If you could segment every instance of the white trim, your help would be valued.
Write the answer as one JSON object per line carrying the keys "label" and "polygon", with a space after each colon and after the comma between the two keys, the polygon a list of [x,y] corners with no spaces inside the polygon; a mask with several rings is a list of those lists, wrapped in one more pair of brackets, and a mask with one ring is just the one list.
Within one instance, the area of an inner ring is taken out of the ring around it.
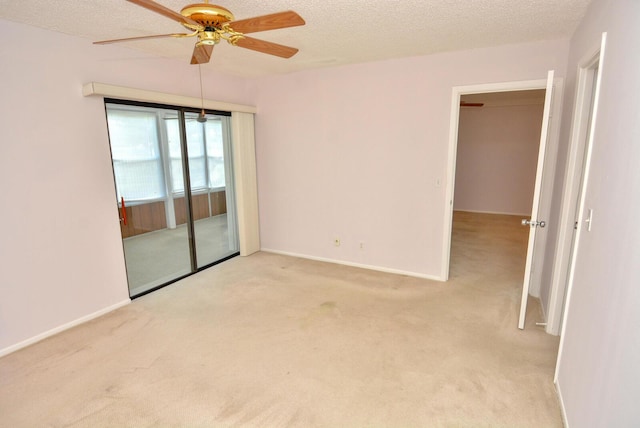
{"label": "white trim", "polygon": [[565,406],[560,386],[556,381],[555,383],[556,393],[559,401],[561,413],[563,421],[563,427],[565,428],[569,428],[569,422],[567,418]]}
{"label": "white trim", "polygon": [[95,82],[83,84],[82,91],[83,96],[101,96],[111,98],[123,99],[144,102],[149,102],[179,106],[200,108],[204,102],[204,109],[234,112],[257,113],[257,107],[211,100],[174,94],[131,88]]}
{"label": "white trim", "polygon": [[[584,115],[584,108],[589,106],[585,104],[587,77],[594,64],[602,59],[600,55],[603,48],[603,40],[591,49],[578,64],[577,90],[575,96],[569,144],[569,151],[565,166],[565,181],[562,196],[558,233],[554,257],[546,332],[553,335],[559,335],[569,275],[570,257],[572,246],[573,226],[577,213],[577,203],[579,203],[579,185],[578,181],[584,174],[584,170],[578,178],[578,171],[582,170],[586,156],[588,141],[583,147],[580,143],[584,136],[582,132],[587,129],[583,121],[589,121],[589,112]],[[592,114],[594,123],[596,119],[594,110]],[[594,87],[593,100],[595,105],[595,89]],[[596,72],[595,78],[599,78]]]}
{"label": "white trim", "polygon": [[[460,95],[484,93],[517,91],[542,89],[546,88],[547,79],[534,79],[536,80],[516,81],[490,83],[462,86],[453,87],[454,91],[458,90]],[[459,99],[456,107],[459,107]]]}
{"label": "white trim", "polygon": [[461,95],[467,94],[480,93],[503,92],[521,90],[526,90],[545,89],[547,85],[547,79],[539,79],[535,80],[482,84],[465,86],[456,86],[452,88],[449,141],[446,178],[445,201],[443,237],[441,273],[440,276],[444,281],[448,280],[449,274],[453,209],[454,187],[459,120],[460,102]]}
{"label": "white trim", "polygon": [[602,35],[598,69],[597,80],[594,97],[591,127],[589,138],[587,145],[586,159],[584,164],[583,179],[582,187],[579,198],[578,217],[578,227],[576,234],[573,253],[570,264],[569,275],[565,301],[565,307],[562,322],[561,335],[554,377],[554,382],[558,383],[558,376],[561,363],[565,340],[565,335],[568,315],[570,311],[570,307],[575,271],[575,267],[579,250],[581,234],[583,229],[585,201],[588,184],[593,144],[597,118],[601,84],[603,71],[607,34],[605,31]]}
{"label": "white trim", "polygon": [[59,333],[84,323],[127,305],[132,302],[129,298],[125,300],[70,322],[62,325],[23,341],[0,350],[0,357],[7,355]]}
{"label": "white trim", "polygon": [[443,279],[432,275],[422,274],[414,272],[368,265],[327,258],[319,257],[296,253],[288,252],[265,248],[261,248],[260,251],[270,253],[294,257],[329,263],[337,264],[376,271],[413,277],[442,282],[446,281]]}

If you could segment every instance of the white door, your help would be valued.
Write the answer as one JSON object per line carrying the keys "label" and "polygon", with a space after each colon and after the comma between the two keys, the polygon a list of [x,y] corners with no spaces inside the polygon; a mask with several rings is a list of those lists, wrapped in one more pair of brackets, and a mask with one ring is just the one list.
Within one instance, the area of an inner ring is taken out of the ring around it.
{"label": "white door", "polygon": [[536,257],[535,252],[541,252],[545,250],[541,248],[536,248],[536,234],[540,228],[544,228],[546,224],[544,219],[539,218],[540,199],[544,169],[546,150],[550,126],[552,100],[553,98],[553,88],[554,70],[548,71],[543,118],[541,132],[534,192],[531,217],[530,219],[523,219],[522,224],[530,228],[523,286],[520,312],[518,328],[523,329],[524,327],[527,303],[534,265],[533,261],[542,259],[540,256]]}

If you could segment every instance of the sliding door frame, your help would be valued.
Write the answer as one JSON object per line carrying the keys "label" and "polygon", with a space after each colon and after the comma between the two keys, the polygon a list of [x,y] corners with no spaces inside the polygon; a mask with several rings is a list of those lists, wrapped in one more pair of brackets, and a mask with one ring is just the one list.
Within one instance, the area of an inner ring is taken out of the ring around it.
{"label": "sliding door frame", "polygon": [[[178,114],[178,121],[179,127],[184,189],[184,197],[187,222],[187,232],[191,272],[177,277],[166,282],[130,296],[131,299],[138,298],[190,276],[210,267],[240,255],[240,250],[202,266],[198,266],[192,195],[186,125],[185,113],[199,113],[202,109],[191,107],[163,104],[104,97],[105,115],[107,111],[107,104],[116,104],[129,106],[175,110]],[[232,117],[231,112],[204,109],[205,114]],[[237,229],[238,225],[237,220],[233,219],[230,223]],[[237,207],[232,207],[233,216],[237,216]],[[225,129],[225,136],[230,138],[232,133]],[[232,150],[233,142],[224,145]],[[225,177],[231,177],[229,173],[225,166]],[[233,151],[230,149],[231,161],[233,162]],[[232,232],[237,238],[238,230]],[[116,186],[115,173],[114,169],[114,186]],[[234,195],[232,198],[235,202],[237,199]],[[235,180],[231,183],[235,188]],[[127,282],[130,280],[127,273]],[[132,288],[128,287],[130,294]],[[124,252],[124,240],[123,242],[123,254]],[[125,257],[125,267],[127,262]]]}

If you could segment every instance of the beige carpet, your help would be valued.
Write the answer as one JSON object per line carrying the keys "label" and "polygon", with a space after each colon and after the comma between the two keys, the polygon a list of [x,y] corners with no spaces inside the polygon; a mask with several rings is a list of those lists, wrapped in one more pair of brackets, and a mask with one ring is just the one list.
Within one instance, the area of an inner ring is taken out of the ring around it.
{"label": "beige carpet", "polygon": [[456,214],[451,281],[442,283],[263,253],[244,258],[238,257],[140,299],[115,312],[0,359],[0,426],[7,427],[174,427],[554,427],[563,425],[552,380],[558,341],[532,324],[539,319],[537,301],[531,304],[525,332],[516,328],[527,229],[519,227],[519,217]]}

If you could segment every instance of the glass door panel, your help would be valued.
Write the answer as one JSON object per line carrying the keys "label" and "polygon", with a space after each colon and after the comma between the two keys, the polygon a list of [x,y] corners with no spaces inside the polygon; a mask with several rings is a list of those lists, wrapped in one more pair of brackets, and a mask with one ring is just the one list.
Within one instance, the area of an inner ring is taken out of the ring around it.
{"label": "glass door panel", "polygon": [[197,121],[198,113],[186,112],[185,117],[190,182],[192,194],[192,206],[194,226],[195,249],[198,268],[203,267],[235,254],[239,251],[236,222],[230,135],[230,117],[221,115],[206,114],[206,121]]}
{"label": "glass door panel", "polygon": [[188,217],[187,206],[184,202],[184,179],[181,168],[183,159],[180,150],[179,111],[175,110],[106,103],[107,118],[113,163],[118,205],[129,287],[131,297],[139,295],[192,272],[188,229],[186,225]]}
{"label": "glass door panel", "polygon": [[130,294],[134,297],[145,293],[239,253],[233,179],[230,131],[230,116],[223,113],[206,115],[206,121],[198,121],[198,115],[178,108],[132,104],[116,100],[106,100],[106,108],[120,221]]}

